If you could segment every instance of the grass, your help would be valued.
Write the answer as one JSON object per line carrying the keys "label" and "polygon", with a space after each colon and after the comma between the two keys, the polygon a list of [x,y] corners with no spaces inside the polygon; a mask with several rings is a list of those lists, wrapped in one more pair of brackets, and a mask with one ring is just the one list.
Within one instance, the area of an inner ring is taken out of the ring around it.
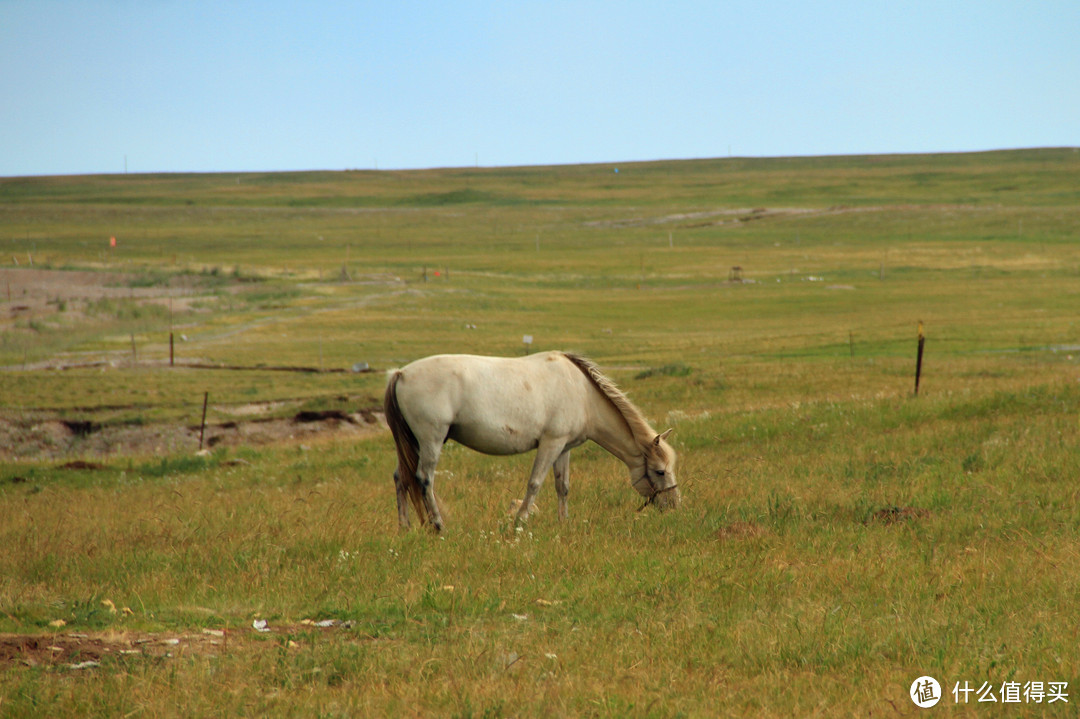
{"label": "grass", "polygon": [[[676,513],[641,512],[620,465],[593,444],[574,451],[569,523],[558,523],[553,489],[542,489],[539,514],[518,533],[508,520],[531,458],[491,458],[447,444],[436,481],[448,515],[445,535],[396,531],[390,437],[218,450],[211,457],[114,455],[95,459],[100,469],[63,469],[54,461],[8,459],[0,469],[0,632],[57,637],[65,635],[183,637],[172,657],[110,654],[92,671],[13,663],[0,674],[2,714],[581,716],[854,715],[909,713],[908,686],[924,673],[942,681],[946,711],[976,713],[953,702],[954,682],[1069,681],[1070,704],[1017,705],[1018,713],[1071,714],[1080,670],[1075,623],[1080,547],[1078,346],[1077,155],[1070,149],[972,155],[704,161],[580,167],[407,172],[11,179],[0,181],[0,258],[32,251],[57,266],[115,272],[154,292],[193,279],[181,354],[224,364],[387,368],[436,351],[521,354],[523,334],[534,335],[534,348],[582,351],[600,362],[659,427],[673,426],[685,506]],[[167,357],[168,319],[112,299],[79,332],[51,327],[52,315],[2,325],[0,409],[13,415],[47,407],[74,420],[144,423],[198,415],[204,390],[222,404],[294,399],[313,410],[379,405],[383,376],[174,370],[152,366],[23,371],[23,360],[130,354],[132,331],[146,360]],[[911,397],[916,324],[927,327],[927,353],[919,399]],[[203,628],[228,632],[225,648],[196,644]],[[81,242],[112,235],[120,238],[117,255]],[[328,617],[347,623],[328,631],[303,622]],[[743,267],[744,284],[727,281],[733,265]],[[273,632],[254,632],[253,619],[266,619]]]}
{"label": "grass", "polygon": [[[356,623],[333,636],[293,632],[258,640],[224,657],[177,659],[173,668],[129,662],[105,670],[141,697],[133,704],[118,698],[110,709],[167,712],[177,671],[197,688],[185,711],[244,713],[267,711],[467,714],[473,712],[556,714],[700,714],[712,707],[722,688],[726,711],[774,714],[864,710],[904,699],[897,687],[924,672],[947,678],[1076,677],[1069,627],[1077,584],[1077,532],[1075,387],[969,403],[897,401],[791,408],[747,416],[712,417],[680,424],[688,508],[680,514],[638,514],[620,472],[600,451],[588,450],[576,461],[572,523],[558,525],[552,496],[526,532],[515,533],[502,513],[523,483],[524,463],[449,451],[439,483],[454,525],[444,538],[395,532],[385,441],[325,447],[317,454],[294,450],[247,454],[251,465],[177,460],[102,473],[93,480],[57,472],[3,493],[27,509],[4,532],[12,543],[3,575],[20,586],[4,628],[45,630],[56,617],[86,631],[229,627],[240,633],[256,614],[278,627],[296,627],[302,618],[344,617]],[[91,691],[86,680],[67,674],[36,673],[42,691]],[[919,508],[923,513],[894,523],[867,520],[875,511],[897,506]],[[133,617],[115,620],[99,609],[103,597],[136,610]],[[41,523],[40,507],[65,520],[62,534]],[[703,455],[707,446],[723,448],[723,467],[712,467]],[[962,469],[971,454],[984,458],[977,473]],[[224,697],[210,690],[219,682],[231,688]],[[70,695],[57,706],[80,707]]]}

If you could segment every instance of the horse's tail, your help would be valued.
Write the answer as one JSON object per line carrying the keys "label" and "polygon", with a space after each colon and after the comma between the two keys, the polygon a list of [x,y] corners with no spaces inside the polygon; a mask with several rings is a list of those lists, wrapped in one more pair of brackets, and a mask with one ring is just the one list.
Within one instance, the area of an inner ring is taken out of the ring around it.
{"label": "horse's tail", "polygon": [[394,371],[389,379],[384,399],[384,409],[385,417],[394,438],[398,460],[398,474],[397,481],[402,483],[407,489],[412,503],[422,524],[426,523],[426,514],[423,501],[423,490],[417,478],[417,473],[419,458],[419,445],[415,436],[400,410],[396,394],[396,386],[401,377],[401,371]]}

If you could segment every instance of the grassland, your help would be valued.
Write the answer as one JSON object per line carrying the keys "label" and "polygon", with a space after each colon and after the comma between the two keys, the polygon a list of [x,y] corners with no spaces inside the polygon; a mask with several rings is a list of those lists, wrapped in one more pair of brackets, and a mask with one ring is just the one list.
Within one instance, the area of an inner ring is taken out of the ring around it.
{"label": "grassland", "polygon": [[[660,427],[673,426],[685,507],[674,513],[641,512],[618,463],[593,445],[574,452],[569,523],[556,520],[554,490],[543,488],[540,513],[519,533],[507,519],[511,500],[522,493],[528,458],[487,458],[450,445],[436,481],[449,513],[445,535],[396,532],[389,434],[217,449],[209,457],[156,453],[91,456],[74,437],[63,450],[98,467],[82,470],[4,447],[0,473],[0,633],[57,646],[59,657],[13,651],[0,673],[0,714],[9,715],[549,716],[888,715],[918,711],[906,696],[916,676],[935,675],[946,689],[937,713],[1072,716],[1080,699],[1080,451],[1080,152],[1064,149],[959,155],[689,161],[576,167],[370,172],[0,179],[0,270],[11,284],[0,287],[0,418],[14,423],[37,412],[135,426],[197,421],[204,391],[219,408],[284,401],[376,407],[384,384],[380,373],[275,373],[270,366],[384,369],[435,352],[522,353],[526,333],[541,348],[582,351],[600,363]],[[1069,703],[956,704],[950,689],[962,683],[1069,682]],[[245,372],[167,366],[169,329],[187,338],[176,347],[182,360],[253,368]],[[920,397],[912,397],[916,325],[926,327],[927,353]],[[58,280],[24,281],[29,263]],[[93,650],[95,640],[136,653]]]}

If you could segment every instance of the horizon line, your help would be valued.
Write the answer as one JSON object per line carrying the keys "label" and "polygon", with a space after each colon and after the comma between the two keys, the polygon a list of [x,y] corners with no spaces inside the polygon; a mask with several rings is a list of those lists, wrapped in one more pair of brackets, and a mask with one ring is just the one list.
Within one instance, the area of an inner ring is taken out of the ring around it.
{"label": "horizon line", "polygon": [[666,158],[555,163],[490,165],[437,165],[421,167],[325,168],[255,170],[162,170],[131,172],[85,172],[0,175],[0,180],[36,179],[87,177],[109,177],[175,175],[251,175],[319,173],[399,173],[445,171],[478,170],[535,169],[604,166],[613,167],[668,163],[720,161],[822,159],[834,158],[839,159],[905,157],[924,157],[1043,151],[1080,151],[1080,146],[1029,146],[972,150],[923,151],[899,152],[773,155],[739,155]]}

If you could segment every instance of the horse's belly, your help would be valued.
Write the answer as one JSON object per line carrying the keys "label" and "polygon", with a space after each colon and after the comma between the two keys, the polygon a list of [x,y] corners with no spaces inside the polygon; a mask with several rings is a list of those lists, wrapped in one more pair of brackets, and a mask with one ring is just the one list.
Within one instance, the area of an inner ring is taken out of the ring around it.
{"label": "horse's belly", "polygon": [[516,428],[510,425],[498,428],[467,424],[455,424],[450,427],[447,438],[480,452],[493,455],[510,455],[523,453],[535,449],[539,443],[539,438],[536,433],[526,431],[521,428]]}

